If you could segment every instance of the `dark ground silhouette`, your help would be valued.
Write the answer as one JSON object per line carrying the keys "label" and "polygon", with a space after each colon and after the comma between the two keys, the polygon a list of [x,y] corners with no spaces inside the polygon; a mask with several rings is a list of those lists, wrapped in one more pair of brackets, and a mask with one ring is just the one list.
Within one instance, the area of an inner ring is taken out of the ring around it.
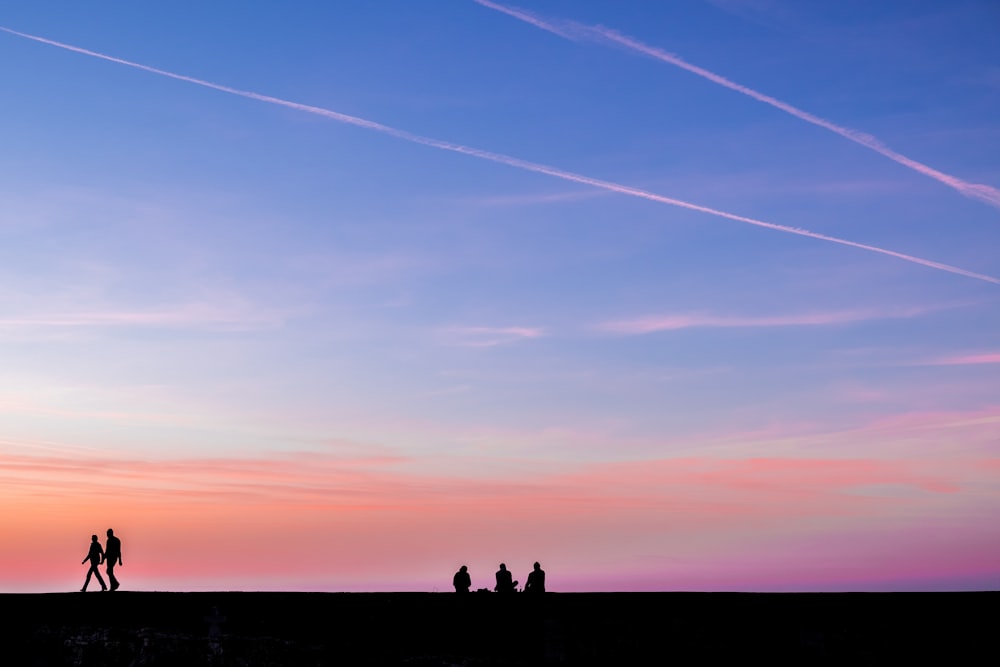
{"label": "dark ground silhouette", "polygon": [[[260,593],[149,593],[126,591],[113,596],[76,594],[0,595],[1,635],[5,656],[19,665],[278,665],[464,665],[482,667],[509,665],[716,664],[758,662],[771,665],[989,664],[996,650],[996,614],[1000,593],[814,594],[638,593],[516,595]],[[498,628],[511,640],[496,642]]]}

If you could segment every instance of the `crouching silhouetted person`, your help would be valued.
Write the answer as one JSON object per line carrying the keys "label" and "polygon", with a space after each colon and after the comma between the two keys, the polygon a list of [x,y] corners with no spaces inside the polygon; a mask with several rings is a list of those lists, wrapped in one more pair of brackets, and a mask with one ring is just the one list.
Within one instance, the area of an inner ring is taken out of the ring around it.
{"label": "crouching silhouetted person", "polygon": [[98,569],[98,567],[104,559],[105,554],[98,540],[97,535],[93,535],[88,554],[80,564],[86,563],[89,559],[90,564],[90,568],[87,573],[84,585],[81,589],[81,592],[86,592],[88,586],[92,575],[95,575],[101,587],[102,592],[108,589]]}
{"label": "crouching silhouetted person", "polygon": [[501,562],[500,568],[496,573],[496,585],[494,590],[499,593],[512,593],[516,591],[517,581],[513,581],[511,573],[506,568],[505,564]]}
{"label": "crouching silhouetted person", "polygon": [[453,578],[453,583],[456,593],[467,593],[470,591],[471,583],[471,578],[468,572],[467,566],[463,565],[458,572],[456,572]]}
{"label": "crouching silhouetted person", "polygon": [[545,593],[545,573],[540,567],[540,563],[534,562],[533,569],[529,574],[526,581],[524,592],[529,593]]}

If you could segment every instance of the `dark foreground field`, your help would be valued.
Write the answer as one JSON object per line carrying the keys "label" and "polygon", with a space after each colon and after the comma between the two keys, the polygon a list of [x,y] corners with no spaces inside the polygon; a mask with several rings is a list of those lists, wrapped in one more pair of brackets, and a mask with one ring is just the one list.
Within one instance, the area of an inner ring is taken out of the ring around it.
{"label": "dark foreground field", "polygon": [[452,594],[194,593],[124,592],[0,596],[4,665],[46,665],[526,665],[707,664],[761,659],[769,664],[882,664],[913,660],[946,664],[997,664],[999,593],[825,594],[761,594],[693,593],[502,595],[478,593],[461,596]]}

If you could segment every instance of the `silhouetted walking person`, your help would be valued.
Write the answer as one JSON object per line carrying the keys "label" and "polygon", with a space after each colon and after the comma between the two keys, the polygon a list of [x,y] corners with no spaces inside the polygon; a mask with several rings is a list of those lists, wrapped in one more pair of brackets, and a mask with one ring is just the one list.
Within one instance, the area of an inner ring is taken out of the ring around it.
{"label": "silhouetted walking person", "polygon": [[97,567],[103,562],[105,554],[98,540],[97,535],[92,535],[92,541],[87,555],[80,564],[86,563],[89,559],[90,563],[90,568],[87,573],[84,585],[80,590],[85,593],[90,582],[91,575],[95,575],[101,587],[102,592],[108,589]]}
{"label": "silhouetted walking person", "polygon": [[545,573],[540,567],[540,563],[534,562],[533,569],[529,574],[526,581],[524,592],[529,593],[545,593]]}
{"label": "silhouetted walking person", "polygon": [[506,568],[505,564],[501,562],[500,568],[496,573],[496,582],[495,591],[502,593],[515,592],[516,590],[517,581],[513,581],[511,573]]}
{"label": "silhouetted walking person", "polygon": [[111,592],[117,590],[120,585],[114,573],[114,567],[117,565],[122,565],[121,544],[120,539],[114,536],[113,531],[110,527],[107,531],[107,537],[105,553],[106,570],[109,580]]}
{"label": "silhouetted walking person", "polygon": [[453,578],[453,583],[456,593],[468,593],[471,586],[471,578],[468,572],[467,566],[463,565],[458,572],[456,572]]}

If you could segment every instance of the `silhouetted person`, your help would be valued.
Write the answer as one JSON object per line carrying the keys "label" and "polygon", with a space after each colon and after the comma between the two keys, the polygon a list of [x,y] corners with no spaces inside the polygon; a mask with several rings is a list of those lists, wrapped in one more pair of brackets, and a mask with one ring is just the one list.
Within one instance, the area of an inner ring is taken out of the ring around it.
{"label": "silhouetted person", "polygon": [[515,592],[516,590],[517,581],[513,581],[511,573],[506,569],[506,565],[501,562],[500,568],[496,573],[496,582],[495,591],[501,593]]}
{"label": "silhouetted person", "polygon": [[118,589],[120,585],[114,574],[114,567],[117,565],[122,565],[121,544],[120,539],[114,536],[113,531],[110,527],[107,531],[107,536],[106,547],[104,557],[107,564],[106,569],[110,585],[110,590],[114,591]]}
{"label": "silhouetted person", "polygon": [[456,593],[468,593],[471,586],[471,578],[468,572],[467,566],[463,565],[458,572],[456,572],[453,578],[453,583]]}
{"label": "silhouetted person", "polygon": [[101,586],[102,592],[108,589],[97,567],[103,562],[105,554],[98,540],[97,535],[93,535],[88,554],[80,564],[86,563],[89,559],[90,563],[90,568],[87,573],[84,585],[81,589],[81,592],[86,592],[88,586],[92,575],[95,575]]}
{"label": "silhouetted person", "polygon": [[526,581],[524,592],[529,593],[545,593],[545,573],[540,567],[540,563],[534,562],[533,569],[529,574]]}

